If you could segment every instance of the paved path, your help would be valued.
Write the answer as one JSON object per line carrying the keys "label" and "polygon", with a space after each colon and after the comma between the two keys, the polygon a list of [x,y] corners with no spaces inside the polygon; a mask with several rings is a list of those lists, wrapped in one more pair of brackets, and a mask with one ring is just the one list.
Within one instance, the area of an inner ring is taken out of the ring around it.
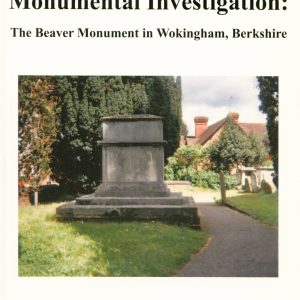
{"label": "paved path", "polygon": [[229,208],[217,205],[210,201],[208,196],[206,203],[199,200],[201,196],[196,196],[195,199],[198,204],[201,217],[202,227],[210,234],[211,238],[207,246],[196,255],[192,259],[176,276],[215,277],[274,277],[278,276],[278,230],[259,223],[246,215],[237,212]]}

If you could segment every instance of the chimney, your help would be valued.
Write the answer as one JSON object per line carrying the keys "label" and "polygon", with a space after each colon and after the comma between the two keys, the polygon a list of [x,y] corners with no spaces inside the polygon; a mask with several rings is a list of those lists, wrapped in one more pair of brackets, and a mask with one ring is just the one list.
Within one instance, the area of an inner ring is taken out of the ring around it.
{"label": "chimney", "polygon": [[195,137],[197,138],[201,136],[203,132],[207,129],[208,118],[204,116],[197,116],[194,118],[195,126]]}
{"label": "chimney", "polygon": [[239,113],[235,112],[230,112],[228,115],[233,121],[236,125],[237,124],[239,119]]}

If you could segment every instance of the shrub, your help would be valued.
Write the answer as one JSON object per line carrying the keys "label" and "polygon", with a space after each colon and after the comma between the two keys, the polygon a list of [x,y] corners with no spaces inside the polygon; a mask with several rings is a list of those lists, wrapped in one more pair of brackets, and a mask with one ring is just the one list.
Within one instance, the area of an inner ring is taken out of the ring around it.
{"label": "shrub", "polygon": [[[196,171],[195,176],[194,174],[195,182],[192,183],[199,187],[214,189],[217,190],[221,189],[220,188],[220,179],[219,174],[213,171],[209,170],[208,171],[204,170],[199,170],[201,171]],[[236,184],[236,177],[232,175],[225,175],[225,188],[228,189],[233,188]]]}
{"label": "shrub", "polygon": [[[195,186],[206,188],[214,189],[216,190],[220,189],[220,179],[218,173],[207,169],[209,165],[207,158],[207,149],[204,149],[197,145],[189,145],[178,149],[173,156],[168,158],[168,163],[165,167],[165,178],[168,180],[183,180],[191,182]],[[236,177],[231,175],[225,174],[225,185],[226,189],[233,188],[236,184]]]}
{"label": "shrub", "polygon": [[265,160],[262,164],[262,166],[267,167],[272,167],[273,165],[273,164],[272,160],[268,159],[269,160]]}
{"label": "shrub", "polygon": [[[168,164],[165,169],[167,171],[165,174],[167,180],[185,180],[191,182],[195,186],[204,188],[208,188],[218,190],[220,189],[220,179],[219,174],[213,171],[209,170],[197,170],[191,167],[184,169],[179,169],[175,172],[170,172],[171,168]],[[233,188],[236,184],[236,176],[225,174],[225,189],[229,189]]]}

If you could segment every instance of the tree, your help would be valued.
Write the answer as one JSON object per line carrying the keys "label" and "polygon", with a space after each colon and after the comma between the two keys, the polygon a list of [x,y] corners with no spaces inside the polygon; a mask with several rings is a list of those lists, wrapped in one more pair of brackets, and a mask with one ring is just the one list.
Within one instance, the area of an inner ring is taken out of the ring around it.
{"label": "tree", "polygon": [[165,148],[165,160],[174,153],[179,146],[180,136],[180,129],[182,113],[181,108],[181,82],[180,77],[175,78],[171,76],[154,76],[152,77],[146,77],[145,81],[146,89],[147,94],[149,98],[149,109],[148,113],[156,115],[163,117],[163,124],[164,126],[163,131],[164,137],[168,142]]}
{"label": "tree", "polygon": [[77,126],[78,102],[79,98],[76,86],[77,84],[77,77],[58,77],[52,79],[56,88],[56,93],[60,100],[57,111],[57,136],[53,146],[53,159],[51,165],[53,173],[55,178],[63,188],[66,186],[70,186],[76,179],[76,171],[78,168],[78,154],[77,154],[79,135]]}
{"label": "tree", "polygon": [[180,131],[180,135],[185,136],[189,135],[188,134],[188,128],[185,122],[182,120],[181,122]]}
{"label": "tree", "polygon": [[239,126],[229,117],[227,117],[224,127],[219,140],[211,145],[209,149],[209,156],[211,160],[214,164],[215,169],[219,172],[221,171],[228,172],[233,168],[241,164],[247,164],[251,155],[250,145],[249,141],[247,137]]}
{"label": "tree", "polygon": [[125,87],[120,76],[113,76],[105,78],[105,97],[107,109],[107,114],[112,116],[117,115],[121,115],[128,114],[132,113],[132,109],[131,105],[127,105],[129,104]]}
{"label": "tree", "polygon": [[101,117],[107,115],[106,92],[105,81],[103,77],[68,77],[53,77],[56,87],[57,94],[61,99],[57,116],[58,120],[58,129],[57,138],[54,144],[54,158],[52,162],[52,166],[55,177],[62,187],[64,191],[75,194],[79,192],[91,192],[99,183],[101,176],[101,148],[97,142],[102,139],[101,124]]}
{"label": "tree", "polygon": [[128,82],[125,86],[127,94],[126,94],[128,105],[128,111],[133,113],[134,114],[146,114],[149,109],[149,100],[146,92],[145,85],[141,83],[132,82]]}
{"label": "tree", "polygon": [[278,121],[279,123],[278,116],[278,102],[279,98],[278,85],[278,76],[257,76],[259,90],[260,90],[259,94],[259,98],[261,102],[259,109],[267,115],[267,126],[268,136],[270,144],[270,150],[272,157],[274,168],[277,175],[278,173]]}
{"label": "tree", "polygon": [[268,157],[268,149],[265,144],[265,140],[266,139],[262,140],[252,131],[248,134],[249,146],[251,151],[249,152],[250,154],[249,158],[247,159],[245,163],[252,166],[257,166],[261,165],[264,160]]}
{"label": "tree", "polygon": [[213,163],[216,171],[230,172],[231,169],[237,167],[238,165],[251,166],[257,166],[261,164],[263,160],[267,157],[267,151],[265,146],[258,136],[253,132],[247,134],[228,116],[219,140],[211,145],[207,148],[207,152],[210,159]]}
{"label": "tree", "polygon": [[56,128],[55,119],[56,121],[55,109],[58,98],[52,95],[53,87],[47,78],[37,78],[22,76],[19,79],[18,101],[19,100],[18,114],[19,116],[18,142],[19,154],[19,180],[25,183],[19,184],[20,190],[20,194],[27,193],[25,190],[25,184],[31,187],[35,193],[35,203],[37,204],[38,200],[37,195],[41,181],[51,174],[50,162],[52,151],[52,144],[56,136]]}

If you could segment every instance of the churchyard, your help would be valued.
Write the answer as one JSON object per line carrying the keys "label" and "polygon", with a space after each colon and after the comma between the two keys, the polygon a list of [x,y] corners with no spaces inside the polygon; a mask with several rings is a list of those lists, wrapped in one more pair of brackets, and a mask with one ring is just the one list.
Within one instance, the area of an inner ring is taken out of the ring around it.
{"label": "churchyard", "polygon": [[[219,202],[221,192],[215,188],[219,178],[208,176],[206,180],[215,182],[212,186],[214,190],[202,187],[192,186],[190,182],[164,181],[163,159],[162,118],[148,115],[103,118],[103,149],[102,182],[94,193],[75,198],[73,202],[42,204],[35,206],[19,207],[19,276],[175,276],[209,241],[209,227],[201,226],[203,204],[208,199]],[[268,225],[277,226],[278,210],[277,193],[266,193],[259,185],[253,169],[250,175],[242,176],[241,182],[246,190],[238,189],[227,191],[227,196],[221,203],[246,214]],[[142,126],[149,135],[141,135],[139,130]],[[126,128],[127,134],[124,139],[121,129]],[[271,276],[277,273],[275,268]]]}
{"label": "churchyard", "polygon": [[[278,276],[278,195],[275,191],[278,183],[277,171],[277,153],[275,148],[273,159],[275,173],[268,167],[258,168],[269,156],[269,151],[255,135],[246,133],[237,125],[236,112],[215,124],[224,126],[218,139],[210,145],[188,145],[178,148],[179,122],[173,122],[180,117],[177,109],[171,117],[169,109],[161,113],[160,105],[156,107],[158,115],[145,114],[147,106],[156,104],[157,83],[162,83],[174,91],[164,101],[168,107],[175,107],[180,101],[180,81],[171,77],[147,78],[142,87],[145,97],[142,107],[130,105],[134,98],[122,96],[114,93],[105,95],[110,104],[118,104],[120,99],[128,99],[128,109],[110,116],[102,111],[102,98],[77,99],[75,94],[73,101],[83,106],[65,124],[65,113],[71,112],[69,93],[59,95],[62,102],[60,109],[54,110],[58,98],[52,95],[52,88],[79,81],[84,84],[87,94],[91,84],[102,88],[113,84],[124,84],[124,92],[133,91],[143,78],[59,78],[39,80],[35,83],[24,76],[19,93],[21,105],[24,109],[20,115],[19,182],[19,276],[228,276],[271,277]],[[41,101],[39,91],[47,94],[45,104],[48,121],[42,124],[51,136],[32,137],[42,143],[31,143],[32,135],[31,124],[26,123],[32,113],[29,103]],[[47,196],[48,204],[43,203],[41,195],[42,181],[53,172],[59,183],[56,197]],[[236,259],[226,265],[223,256],[223,252],[231,252]],[[89,104],[94,122],[87,126]],[[34,193],[34,206],[29,205],[29,191]],[[80,133],[75,139],[68,126],[73,124],[74,132]],[[256,257],[246,251],[253,246]],[[38,93],[28,93],[28,88],[36,89]],[[214,124],[203,133],[217,128]],[[78,131],[74,126],[77,119]],[[245,231],[250,234],[244,238]],[[189,181],[182,185],[180,181]],[[167,181],[175,181],[175,185]]]}
{"label": "churchyard", "polygon": [[[209,236],[206,230],[197,230],[182,226],[164,224],[159,222],[86,222],[82,221],[64,222],[57,222],[55,214],[56,209],[62,202],[57,203],[41,204],[37,207],[31,206],[19,207],[19,276],[174,276],[207,242]],[[230,190],[226,192],[228,204],[235,209],[249,215],[260,222],[274,227],[278,226],[278,204],[277,193],[270,194],[260,193],[247,193],[240,190]],[[204,198],[208,195],[218,203],[221,194],[217,191],[189,186],[182,186],[170,189],[181,191],[183,195]]]}

